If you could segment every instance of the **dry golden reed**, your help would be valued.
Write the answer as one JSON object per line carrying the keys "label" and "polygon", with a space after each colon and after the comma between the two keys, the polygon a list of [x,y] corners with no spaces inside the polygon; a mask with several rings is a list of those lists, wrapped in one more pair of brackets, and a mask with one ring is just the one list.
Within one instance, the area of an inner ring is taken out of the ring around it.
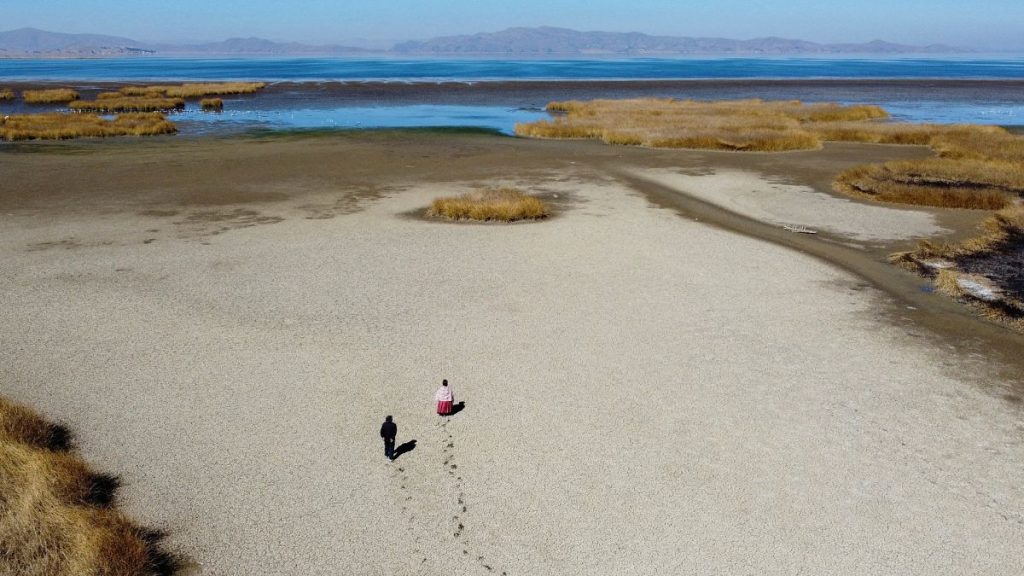
{"label": "dry golden reed", "polygon": [[33,411],[0,397],[0,563],[0,573],[24,576],[64,576],[95,575],[142,576],[171,574],[175,566],[173,559],[158,549],[158,535],[135,524],[113,506],[112,500],[117,484],[115,479],[95,472],[73,451],[66,429],[47,422]]}
{"label": "dry golden reed", "polygon": [[834,189],[855,196],[881,201],[955,208],[998,210],[1010,206],[1024,196],[1024,139],[996,126],[941,126],[905,125],[907,133],[917,131],[922,140],[913,142],[928,145],[938,153],[936,158],[885,163],[855,167],[841,173],[835,178]]}
{"label": "dry golden reed", "polygon": [[550,112],[563,114],[553,119],[516,125],[516,133],[521,136],[544,138],[575,138],[598,139],[610,144],[639,145],[655,147],[769,152],[820,148],[822,139],[814,130],[818,124],[859,123],[888,118],[887,112],[876,106],[846,106],[835,104],[807,104],[797,101],[740,100],[708,102],[686,100],[645,98],[640,99],[553,102],[546,107]]}
{"label": "dry golden reed", "polygon": [[458,196],[435,199],[426,214],[432,217],[440,217],[456,220],[497,221],[506,222],[546,218],[551,213],[543,201],[513,188],[493,188],[474,191]]}
{"label": "dry golden reed", "polygon": [[1015,240],[1024,239],[1024,205],[1017,204],[994,213],[982,222],[980,235],[960,242],[952,243],[935,243],[926,240],[919,242],[917,249],[913,251],[894,254],[891,258],[895,263],[912,264],[936,259],[953,260],[968,257],[974,257],[999,251]]}
{"label": "dry golden reed", "polygon": [[834,186],[838,191],[878,201],[952,208],[998,210],[1012,205],[1020,194],[1024,193],[1024,169],[1019,165],[1003,162],[933,158],[933,159],[901,161],[855,167],[845,171],[836,178]]}
{"label": "dry golden reed", "polygon": [[14,91],[10,89],[4,88],[0,88],[0,101],[5,101],[14,99]]}
{"label": "dry golden reed", "polygon": [[185,99],[162,97],[132,97],[123,95],[119,98],[115,97],[106,97],[93,101],[77,101],[70,104],[70,109],[81,112],[100,112],[104,113],[119,112],[147,112],[180,110],[185,108]]}
{"label": "dry golden reed", "polygon": [[1024,331],[1024,301],[1011,292],[999,292],[991,298],[980,299],[964,290],[960,279],[974,280],[980,284],[993,284],[990,280],[966,274],[958,268],[958,263],[964,259],[989,258],[1000,259],[1003,252],[1019,250],[1024,241],[1024,205],[1016,204],[993,214],[982,223],[980,235],[960,242],[950,243],[936,243],[925,240],[920,242],[915,250],[891,255],[889,261],[909,270],[932,278],[937,290],[952,297],[964,299],[971,304],[985,316],[1020,331]]}
{"label": "dry golden reed", "polygon": [[156,94],[174,98],[199,98],[205,96],[255,93],[265,87],[265,83],[259,82],[222,82],[218,83],[188,83],[180,85],[126,86],[120,89],[123,94],[134,96],[150,96]]}
{"label": "dry golden reed", "polygon": [[49,139],[67,139],[87,137],[142,136],[176,133],[176,127],[159,112],[150,113],[131,113],[121,114],[111,121],[95,114],[83,113],[58,113],[13,115],[0,118],[0,139],[11,141],[18,140]]}
{"label": "dry golden reed", "polygon": [[44,90],[26,90],[22,92],[23,101],[30,104],[45,104],[70,102],[79,99],[79,93],[72,89],[48,89]]}
{"label": "dry golden reed", "polygon": [[224,105],[222,98],[205,98],[200,101],[201,109],[211,111],[219,111],[223,109]]}

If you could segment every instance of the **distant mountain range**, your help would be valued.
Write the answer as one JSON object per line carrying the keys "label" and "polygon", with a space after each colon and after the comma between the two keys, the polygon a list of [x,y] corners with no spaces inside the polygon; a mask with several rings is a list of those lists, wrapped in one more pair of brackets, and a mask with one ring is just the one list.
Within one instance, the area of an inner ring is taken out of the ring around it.
{"label": "distant mountain range", "polygon": [[317,46],[298,43],[281,43],[258,38],[234,38],[219,42],[196,44],[162,44],[146,43],[120,37],[86,34],[67,34],[50,32],[31,28],[0,32],[0,58],[95,57],[162,55],[229,55],[252,56],[319,55],[325,56],[363,54],[374,52],[362,48],[343,46]]}
{"label": "distant mountain range", "polygon": [[498,32],[445,37],[399,43],[389,50],[372,50],[350,46],[283,43],[257,38],[235,38],[220,42],[181,45],[145,43],[122,37],[85,34],[63,34],[29,28],[0,32],[0,58],[97,57],[164,55],[223,55],[256,56],[318,55],[325,56],[388,54],[411,56],[467,56],[512,57],[633,56],[727,55],[746,56],[771,55],[808,55],[853,54],[880,55],[970,52],[965,49],[942,45],[914,46],[877,41],[859,44],[823,44],[807,41],[772,37],[749,40],[656,36],[639,33],[583,32],[562,28],[540,27],[536,28],[512,28]]}
{"label": "distant mountain range", "polygon": [[135,55],[152,54],[151,50],[144,49],[142,43],[126,38],[88,34],[68,34],[54,33],[31,28],[24,28],[0,33],[0,57],[45,57],[50,56],[91,57]]}
{"label": "distant mountain range", "polygon": [[943,45],[913,46],[890,43],[878,40],[861,44],[822,44],[806,41],[771,37],[748,40],[709,38],[655,36],[639,33],[583,32],[563,28],[541,27],[537,28],[511,28],[500,32],[435,38],[430,40],[400,43],[393,48],[394,52],[412,55],[476,55],[525,57],[530,56],[659,56],[686,55],[776,55],[945,53],[963,52],[965,50]]}

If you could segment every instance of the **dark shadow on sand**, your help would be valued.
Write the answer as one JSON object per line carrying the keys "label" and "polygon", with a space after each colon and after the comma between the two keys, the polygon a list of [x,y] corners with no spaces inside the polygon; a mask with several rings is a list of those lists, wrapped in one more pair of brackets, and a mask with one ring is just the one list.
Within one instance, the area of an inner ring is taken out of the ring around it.
{"label": "dark shadow on sand", "polygon": [[393,456],[393,460],[397,460],[400,456],[404,454],[412,451],[416,448],[416,444],[417,440],[413,439],[402,444],[396,447]]}
{"label": "dark shadow on sand", "polygon": [[452,406],[452,410],[448,416],[453,416],[465,409],[465,401],[460,401]]}
{"label": "dark shadow on sand", "polygon": [[122,486],[119,478],[111,475],[99,473],[94,473],[89,476],[85,493],[83,496],[84,504],[104,508],[110,508],[114,503],[117,491]]}

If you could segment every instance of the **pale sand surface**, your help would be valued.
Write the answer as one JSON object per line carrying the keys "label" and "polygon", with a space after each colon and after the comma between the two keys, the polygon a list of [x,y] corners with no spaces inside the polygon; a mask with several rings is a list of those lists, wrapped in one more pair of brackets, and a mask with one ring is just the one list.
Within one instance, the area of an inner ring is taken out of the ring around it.
{"label": "pale sand surface", "polygon": [[[125,479],[124,508],[145,523],[170,531],[169,545],[196,560],[199,574],[823,574],[1018,575],[1024,572],[1024,424],[1020,409],[984,391],[984,358],[961,357],[880,318],[887,298],[818,260],[677,217],[613,183],[583,176],[535,184],[572,195],[570,206],[550,222],[509,226],[432,224],[406,215],[438,195],[471,185],[413,184],[358,203],[363,210],[317,221],[297,218],[215,235],[140,241],[147,217],[118,213],[4,215],[0,248],[0,391],[72,425],[89,460]],[[394,463],[385,462],[377,431],[384,414],[395,414],[401,443],[414,438],[418,446]],[[432,412],[431,393],[444,376],[467,406],[444,427]]]}
{"label": "pale sand surface", "polygon": [[770,180],[755,172],[725,169],[697,175],[669,169],[637,170],[638,174],[729,210],[757,220],[783,225],[796,225],[821,229],[861,241],[882,241],[933,237],[951,232],[937,224],[935,216],[931,213],[894,206],[875,205],[858,202],[817,191],[811,187]]}

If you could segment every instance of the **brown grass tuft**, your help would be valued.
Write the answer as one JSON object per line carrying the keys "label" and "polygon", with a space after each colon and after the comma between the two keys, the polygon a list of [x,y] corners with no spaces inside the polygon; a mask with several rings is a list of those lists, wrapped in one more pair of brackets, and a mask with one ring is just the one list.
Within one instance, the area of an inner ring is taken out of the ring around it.
{"label": "brown grass tuft", "polygon": [[79,93],[72,89],[48,89],[46,90],[27,90],[23,91],[22,96],[25,102],[31,104],[41,104],[70,102],[79,99]]}
{"label": "brown grass tuft", "polygon": [[81,112],[100,112],[104,113],[119,112],[147,112],[180,110],[185,108],[185,101],[181,98],[155,97],[133,97],[121,95],[115,96],[111,95],[100,98],[94,101],[78,101],[70,104],[70,109]]}
{"label": "brown grass tuft", "polygon": [[63,428],[47,422],[32,410],[0,398],[0,569],[0,573],[27,576],[75,576],[83,574],[145,576],[173,573],[175,561],[159,549],[159,535],[136,524],[115,509],[112,503],[116,480],[93,471],[71,449],[66,438],[54,446],[52,432]]}
{"label": "brown grass tuft", "polygon": [[4,88],[0,88],[0,101],[5,101],[14,99],[14,91],[10,89]]}
{"label": "brown grass tuft", "polygon": [[218,111],[223,110],[224,104],[222,98],[206,98],[201,100],[201,109],[209,111]]}
{"label": "brown grass tuft", "polygon": [[265,83],[259,82],[223,82],[219,83],[188,83],[180,85],[126,86],[120,89],[123,94],[133,96],[150,96],[157,94],[174,98],[199,98],[204,96],[254,93],[266,87]]}
{"label": "brown grass tuft", "polygon": [[160,112],[121,114],[113,120],[104,119],[94,114],[80,113],[60,113],[13,115],[0,119],[0,139],[11,141],[18,140],[47,139],[67,139],[87,137],[105,137],[129,135],[134,136],[141,136],[176,133],[176,127]]}
{"label": "brown grass tuft", "polygon": [[427,211],[427,215],[433,217],[442,217],[455,220],[498,221],[507,222],[522,220],[546,218],[550,213],[545,203],[539,199],[512,188],[497,188],[480,190],[454,197],[437,198]]}

